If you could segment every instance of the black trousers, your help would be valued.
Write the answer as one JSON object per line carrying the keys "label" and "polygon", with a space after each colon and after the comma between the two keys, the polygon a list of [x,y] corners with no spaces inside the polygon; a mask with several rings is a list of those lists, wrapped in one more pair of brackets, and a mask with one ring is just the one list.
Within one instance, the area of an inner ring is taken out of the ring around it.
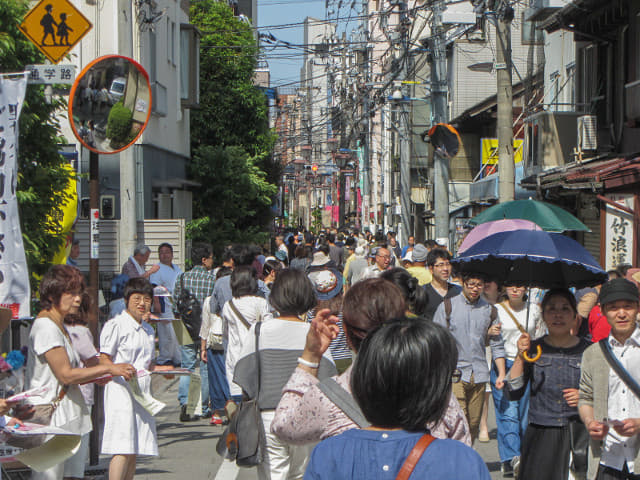
{"label": "black trousers", "polygon": [[634,474],[629,473],[626,463],[625,464],[622,471],[609,467],[603,465],[599,465],[598,471],[596,476],[596,480],[640,480],[640,475]]}

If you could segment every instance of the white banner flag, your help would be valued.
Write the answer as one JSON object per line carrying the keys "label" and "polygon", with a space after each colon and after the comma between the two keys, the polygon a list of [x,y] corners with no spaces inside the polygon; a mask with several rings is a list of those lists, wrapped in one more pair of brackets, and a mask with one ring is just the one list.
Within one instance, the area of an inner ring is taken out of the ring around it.
{"label": "white banner flag", "polygon": [[27,83],[27,77],[7,77],[0,76],[0,305],[11,307],[15,319],[30,316],[30,290],[29,277],[20,225],[16,192],[17,178],[18,120],[22,107],[26,91]]}

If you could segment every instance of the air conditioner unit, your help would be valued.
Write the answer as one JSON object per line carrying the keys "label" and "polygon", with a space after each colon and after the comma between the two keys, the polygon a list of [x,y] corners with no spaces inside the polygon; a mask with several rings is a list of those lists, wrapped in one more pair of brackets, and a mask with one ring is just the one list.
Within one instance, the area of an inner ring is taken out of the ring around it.
{"label": "air conditioner unit", "polygon": [[597,117],[592,115],[586,115],[578,117],[577,122],[578,151],[593,151],[597,150],[598,143],[597,142]]}

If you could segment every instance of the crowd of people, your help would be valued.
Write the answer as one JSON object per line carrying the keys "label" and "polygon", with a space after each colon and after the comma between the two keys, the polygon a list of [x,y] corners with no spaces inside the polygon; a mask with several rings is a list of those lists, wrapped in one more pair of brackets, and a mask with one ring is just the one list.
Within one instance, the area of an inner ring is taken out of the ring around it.
{"label": "crowd of people", "polygon": [[[168,375],[178,367],[195,374],[179,376],[178,399],[181,423],[205,418],[214,426],[226,426],[244,400],[257,399],[264,431],[264,457],[258,466],[259,479],[396,477],[411,456],[416,478],[490,478],[486,465],[473,449],[474,442],[488,442],[487,410],[492,404],[496,415],[498,450],[503,476],[524,479],[640,479],[640,386],[640,332],[637,325],[640,269],[622,268],[609,274],[609,282],[591,289],[538,291],[521,285],[502,285],[501,279],[453,269],[451,252],[432,241],[399,245],[394,234],[326,231],[314,236],[309,232],[290,232],[276,237],[273,252],[250,245],[232,245],[216,260],[211,245],[197,244],[191,248],[191,269],[184,272],[173,262],[173,247],[165,243],[158,248],[159,263],[147,268],[151,250],[140,244],[114,280],[110,317],[101,330],[98,350],[83,323],[88,306],[83,276],[73,265],[55,266],[44,276],[40,289],[41,309],[29,336],[25,389],[46,386],[47,393],[27,406],[0,405],[21,419],[36,418],[43,406],[57,405],[49,423],[82,436],[81,448],[70,458],[33,479],[83,478],[91,421],[89,414],[93,383],[105,384],[102,453],[111,456],[109,480],[132,479],[138,455],[159,455],[154,415],[140,404],[132,389],[151,395],[150,371]],[[201,380],[200,404],[196,412],[189,408],[190,381]],[[177,334],[176,322],[184,326],[185,334]]]}

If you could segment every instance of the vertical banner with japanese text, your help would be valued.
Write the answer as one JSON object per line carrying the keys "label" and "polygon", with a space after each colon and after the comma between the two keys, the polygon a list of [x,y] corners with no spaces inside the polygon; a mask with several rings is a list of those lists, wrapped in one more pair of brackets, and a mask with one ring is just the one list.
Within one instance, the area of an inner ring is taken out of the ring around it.
{"label": "vertical banner with japanese text", "polygon": [[[611,270],[625,264],[632,265],[634,245],[633,215],[611,205],[607,205],[605,210],[606,216],[605,224],[606,228],[604,233],[605,237],[605,248],[606,260],[603,265],[606,270]],[[606,198],[628,209],[633,209],[634,205],[634,199],[633,194],[608,194]]]}
{"label": "vertical banner with japanese text", "polygon": [[18,120],[26,92],[27,80],[26,75],[21,77],[0,76],[0,304],[12,308],[14,318],[30,317],[30,292],[29,277],[20,225],[16,193],[18,160]]}

